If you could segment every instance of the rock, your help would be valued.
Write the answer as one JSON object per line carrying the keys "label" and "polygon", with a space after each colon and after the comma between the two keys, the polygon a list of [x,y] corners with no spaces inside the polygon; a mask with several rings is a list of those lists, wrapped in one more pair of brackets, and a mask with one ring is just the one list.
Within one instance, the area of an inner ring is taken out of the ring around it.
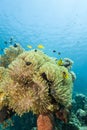
{"label": "rock", "polygon": [[37,130],[37,127],[34,127],[30,130]]}
{"label": "rock", "polygon": [[80,127],[80,130],[87,130],[87,126],[82,126],[84,127]]}
{"label": "rock", "polygon": [[87,114],[87,102],[84,106],[84,110],[86,111]]}
{"label": "rock", "polygon": [[84,110],[80,109],[78,109],[76,113],[77,117],[81,123],[82,125],[87,124],[87,114]]}
{"label": "rock", "polygon": [[76,124],[78,127],[82,125],[81,124],[79,120],[76,115],[72,112],[71,113],[69,121],[70,124]]}
{"label": "rock", "polygon": [[75,100],[73,98],[72,103],[72,108],[71,108],[74,113],[76,113],[77,109],[77,104]]}
{"label": "rock", "polygon": [[78,109],[76,113],[77,117],[82,117],[86,116],[87,113],[83,110],[82,109]]}
{"label": "rock", "polygon": [[62,130],[80,130],[80,129],[77,125],[73,123],[68,123],[70,124],[65,124],[62,126]]}
{"label": "rock", "polygon": [[75,98],[76,103],[77,105],[77,109],[83,109],[84,111],[85,106],[87,103],[87,99],[85,95],[81,94],[77,94]]}

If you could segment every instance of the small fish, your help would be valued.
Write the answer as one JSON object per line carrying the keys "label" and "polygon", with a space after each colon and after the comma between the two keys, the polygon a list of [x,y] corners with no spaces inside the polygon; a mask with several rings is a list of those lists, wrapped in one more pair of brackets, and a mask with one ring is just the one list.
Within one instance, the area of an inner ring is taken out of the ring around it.
{"label": "small fish", "polygon": [[27,46],[30,50],[32,47],[31,45],[27,45]]}
{"label": "small fish", "polygon": [[57,63],[59,66],[63,65],[63,60],[61,59],[60,58],[57,62]]}
{"label": "small fish", "polygon": [[9,43],[12,44],[13,44],[13,38],[10,38]]}
{"label": "small fish", "polygon": [[40,49],[44,49],[44,46],[41,44],[40,43],[37,47]]}
{"label": "small fish", "polygon": [[7,45],[9,43],[7,41],[3,41],[5,42],[3,43]]}
{"label": "small fish", "polygon": [[2,53],[4,49],[2,48],[0,48],[0,50]]}
{"label": "small fish", "polygon": [[63,78],[66,79],[69,77],[68,73],[64,72],[63,73]]}
{"label": "small fish", "polygon": [[27,67],[28,66],[32,64],[31,62],[26,62]]}
{"label": "small fish", "polygon": [[61,55],[61,52],[58,52],[58,55]]}
{"label": "small fish", "polygon": [[57,50],[53,50],[54,54],[56,51]]}
{"label": "small fish", "polygon": [[15,48],[19,46],[15,43],[13,46],[14,46]]}
{"label": "small fish", "polygon": [[37,52],[37,49],[33,50],[36,52]]}

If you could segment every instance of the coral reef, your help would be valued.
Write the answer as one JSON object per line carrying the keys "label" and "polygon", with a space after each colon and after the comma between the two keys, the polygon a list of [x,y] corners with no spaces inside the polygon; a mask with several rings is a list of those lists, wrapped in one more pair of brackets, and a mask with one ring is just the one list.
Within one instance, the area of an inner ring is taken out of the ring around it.
{"label": "coral reef", "polygon": [[[46,117],[46,121],[45,123],[47,123],[46,125],[52,121],[53,126],[54,126],[56,127],[52,129],[55,130],[87,130],[87,123],[86,125],[83,118],[82,120],[84,121],[79,120],[78,116],[76,115],[76,111],[73,110],[76,108],[78,112],[79,109],[81,109],[79,105],[78,109],[75,104],[75,102],[72,107],[72,109],[69,115],[69,121],[66,123],[60,121],[62,120],[60,120],[56,117],[53,115],[50,116],[49,114],[43,115],[39,116],[41,117],[44,116],[43,120],[40,122],[44,121],[45,117]],[[9,127],[8,125],[8,129],[13,130],[17,129],[16,130],[22,129],[20,130],[37,130],[36,123],[37,117],[30,112],[29,113],[23,114],[21,117],[17,116],[18,115],[12,117],[12,118],[13,125]],[[86,96],[82,94],[77,94],[73,100],[77,99],[75,98],[82,95],[82,97],[84,96],[86,100]],[[45,124],[43,126],[43,122],[42,124],[43,129],[45,125]],[[86,101],[84,104],[86,105]],[[87,110],[86,108],[85,112]],[[49,126],[45,127],[48,128],[48,127]],[[50,128],[52,128],[51,126]],[[81,98],[80,99],[81,101]],[[48,118],[47,116],[48,115]]]}
{"label": "coral reef", "polygon": [[[76,130],[80,129],[79,130],[85,129],[83,130],[87,129],[87,107],[86,109],[87,103],[87,97],[85,95],[81,94],[77,94],[73,100],[72,103],[72,108],[71,113],[69,119],[69,123],[66,125],[73,124],[77,129]],[[75,128],[72,129],[75,130]],[[71,127],[70,128],[71,130]]]}
{"label": "coral reef", "polygon": [[[5,54],[1,56],[0,75],[1,79],[0,86],[0,101],[1,99],[0,107],[1,111],[4,107],[6,107],[10,110],[21,116],[25,113],[32,111],[34,114],[39,115],[37,122],[38,130],[44,130],[42,129],[49,130],[53,130],[55,125],[52,123],[54,122],[53,115],[54,115],[65,122],[69,121],[67,120],[68,116],[66,116],[70,107],[71,107],[72,98],[73,84],[74,79],[75,81],[75,76],[70,70],[72,63],[69,59],[65,59],[64,65],[60,66],[57,65],[55,59],[48,56],[41,51],[37,50],[25,51],[18,45],[16,47],[12,47],[12,46],[8,49],[5,50]],[[51,117],[49,116],[52,115]],[[49,128],[46,127],[48,126]]]}

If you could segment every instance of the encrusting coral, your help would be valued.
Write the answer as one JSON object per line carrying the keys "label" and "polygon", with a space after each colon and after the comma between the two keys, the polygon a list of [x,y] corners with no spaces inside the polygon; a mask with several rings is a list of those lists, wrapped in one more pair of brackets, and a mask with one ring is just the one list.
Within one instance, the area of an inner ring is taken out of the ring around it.
{"label": "encrusting coral", "polygon": [[[7,73],[7,78],[5,74],[5,76],[6,78],[3,77],[4,82],[2,81],[1,80],[0,87],[4,93],[4,96],[2,97],[5,97],[7,101],[7,105],[9,109],[11,109],[19,115],[21,115],[27,112],[32,111],[36,114],[43,115],[47,113],[53,113],[61,109],[62,108],[64,108],[69,109],[67,108],[71,105],[72,93],[73,83],[73,79],[72,75],[65,66],[58,66],[55,61],[55,59],[51,58],[45,54],[41,51],[37,50],[38,51],[33,50],[29,51],[25,51],[21,50],[21,54],[20,55],[17,53],[14,58],[13,54],[12,56],[12,60],[10,60],[8,66],[6,64],[7,64],[7,60],[5,66],[3,63],[1,66],[3,65],[0,70],[3,68],[6,73]],[[1,64],[3,61],[3,58],[1,58]],[[2,73],[0,71],[0,73],[2,77]],[[8,53],[6,51],[6,53],[4,56]],[[6,69],[3,67],[7,67]],[[50,118],[45,117],[48,119]],[[71,68],[71,63],[70,66]]]}

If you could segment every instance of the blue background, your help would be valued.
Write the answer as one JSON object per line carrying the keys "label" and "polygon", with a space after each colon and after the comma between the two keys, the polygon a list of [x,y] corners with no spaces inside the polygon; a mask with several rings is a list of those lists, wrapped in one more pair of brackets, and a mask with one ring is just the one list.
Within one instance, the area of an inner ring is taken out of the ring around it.
{"label": "blue background", "polygon": [[[74,92],[77,93],[82,93],[87,94],[87,0],[36,0],[0,0],[0,48],[8,47],[4,44],[4,41],[9,41],[10,37],[12,37],[26,49],[28,50],[27,45],[31,45],[34,47],[32,48],[37,48],[37,45],[40,44],[44,45],[45,47],[44,51],[50,56],[59,58],[62,57],[68,57],[74,60],[74,64],[72,69],[73,69],[77,76],[74,87]],[[56,52],[61,52],[61,56],[60,56],[56,53],[51,52],[54,50],[58,51]]]}

